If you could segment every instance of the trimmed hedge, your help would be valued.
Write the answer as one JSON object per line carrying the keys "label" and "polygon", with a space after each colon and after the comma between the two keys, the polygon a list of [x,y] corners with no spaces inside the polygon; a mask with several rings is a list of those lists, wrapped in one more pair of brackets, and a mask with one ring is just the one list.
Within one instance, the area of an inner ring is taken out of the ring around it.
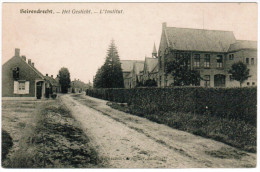
{"label": "trimmed hedge", "polygon": [[102,99],[119,103],[128,103],[130,109],[137,114],[151,114],[163,112],[188,112],[205,115],[211,115],[223,118],[242,120],[253,125],[256,125],[257,107],[257,91],[256,87],[232,88],[214,88],[192,87],[173,87],[171,88],[145,88],[123,89],[90,89],[86,91],[86,94],[90,96]]}

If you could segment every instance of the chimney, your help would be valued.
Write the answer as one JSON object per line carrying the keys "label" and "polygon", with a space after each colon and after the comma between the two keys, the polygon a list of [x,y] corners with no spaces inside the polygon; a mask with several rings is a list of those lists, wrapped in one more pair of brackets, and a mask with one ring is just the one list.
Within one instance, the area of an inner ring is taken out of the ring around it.
{"label": "chimney", "polygon": [[15,49],[15,56],[19,57],[20,55],[20,49],[16,48]]}
{"label": "chimney", "polygon": [[48,76],[48,74],[45,75]]}
{"label": "chimney", "polygon": [[31,65],[31,59],[28,59],[28,64]]}
{"label": "chimney", "polygon": [[53,75],[50,76],[53,78]]}
{"label": "chimney", "polygon": [[34,67],[34,63],[32,63],[33,68]]}
{"label": "chimney", "polygon": [[26,56],[21,56],[21,57],[25,62],[26,60]]}
{"label": "chimney", "polygon": [[165,22],[163,22],[162,25],[162,29],[165,29],[167,27],[167,23]]}

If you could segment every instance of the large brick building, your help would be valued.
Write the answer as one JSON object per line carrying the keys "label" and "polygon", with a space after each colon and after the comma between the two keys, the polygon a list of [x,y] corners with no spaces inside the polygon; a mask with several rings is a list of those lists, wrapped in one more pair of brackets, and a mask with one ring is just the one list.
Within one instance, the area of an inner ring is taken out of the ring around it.
{"label": "large brick building", "polygon": [[163,87],[170,86],[170,84],[174,82],[171,76],[166,74],[165,69],[167,61],[165,53],[170,47],[174,52],[174,59],[183,56],[189,58],[189,64],[191,69],[199,70],[202,79],[199,84],[200,86],[215,87],[229,87],[240,86],[237,81],[232,80],[228,71],[233,63],[241,61],[248,65],[251,77],[243,83],[243,86],[257,85],[257,41],[244,41],[236,40],[233,32],[229,31],[206,30],[202,29],[192,29],[171,27],[167,27],[166,23],[163,23],[162,27],[162,31],[160,44],[158,54],[158,86]]}

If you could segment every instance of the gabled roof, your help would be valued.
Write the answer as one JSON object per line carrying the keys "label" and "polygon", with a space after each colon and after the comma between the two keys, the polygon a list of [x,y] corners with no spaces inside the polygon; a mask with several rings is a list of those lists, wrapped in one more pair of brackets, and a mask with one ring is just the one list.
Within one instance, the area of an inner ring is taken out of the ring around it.
{"label": "gabled roof", "polygon": [[153,58],[145,57],[145,64],[147,68],[148,72],[151,72],[158,63],[158,58]]}
{"label": "gabled roof", "polygon": [[241,40],[239,40],[235,43],[231,44],[228,51],[231,52],[231,51],[235,51],[243,49],[255,49],[256,51],[257,47],[257,41]]}
{"label": "gabled roof", "polygon": [[132,72],[128,73],[126,76],[125,74],[125,78],[131,78],[132,76]]}
{"label": "gabled roof", "polygon": [[30,65],[23,60],[24,62],[32,68],[33,68],[34,71],[37,71],[35,72],[43,78],[44,78],[44,75],[33,66]]}
{"label": "gabled roof", "polygon": [[55,79],[56,82],[59,83],[59,78],[58,75]]}
{"label": "gabled roof", "polygon": [[164,31],[168,45],[168,46],[173,48],[174,49],[188,51],[200,51],[221,52],[227,52],[229,48],[230,44],[232,44],[236,42],[236,40],[232,31],[209,30],[199,29],[182,28],[170,27],[165,27]]}
{"label": "gabled roof", "polygon": [[159,69],[157,68],[159,67],[158,64],[157,62],[157,64],[152,70],[150,73],[158,73]]}
{"label": "gabled roof", "polygon": [[141,72],[144,68],[144,61],[139,61],[134,63],[134,67],[135,73],[136,75],[140,73],[140,70]]}
{"label": "gabled roof", "polygon": [[21,62],[25,64],[35,72],[40,78],[45,79],[43,74],[39,71],[33,66],[28,64],[25,60],[23,60],[21,56],[13,56],[13,57],[3,64],[4,65],[10,61],[11,59],[18,58]]}
{"label": "gabled roof", "polygon": [[134,63],[137,62],[141,62],[138,60],[120,60],[121,64],[122,71],[125,72],[131,72],[133,68]]}
{"label": "gabled roof", "polygon": [[44,76],[45,79],[51,83],[51,85],[55,86],[59,86],[59,83],[52,77],[48,76]]}

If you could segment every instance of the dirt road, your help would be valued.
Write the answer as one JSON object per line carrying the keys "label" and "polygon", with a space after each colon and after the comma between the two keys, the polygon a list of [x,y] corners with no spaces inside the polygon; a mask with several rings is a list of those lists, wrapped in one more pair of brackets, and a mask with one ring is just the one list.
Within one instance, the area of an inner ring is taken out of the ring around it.
{"label": "dirt road", "polygon": [[89,97],[84,95],[65,95],[61,97],[63,102],[72,111],[72,115],[80,122],[83,129],[91,139],[93,145],[102,157],[103,158],[108,160],[109,167],[120,168],[177,168],[216,167],[220,168],[239,167],[255,167],[256,163],[256,154],[253,154],[241,151],[217,141],[207,139],[185,132],[173,129],[165,125],[155,123],[143,118],[115,110],[106,105],[106,101]]}

